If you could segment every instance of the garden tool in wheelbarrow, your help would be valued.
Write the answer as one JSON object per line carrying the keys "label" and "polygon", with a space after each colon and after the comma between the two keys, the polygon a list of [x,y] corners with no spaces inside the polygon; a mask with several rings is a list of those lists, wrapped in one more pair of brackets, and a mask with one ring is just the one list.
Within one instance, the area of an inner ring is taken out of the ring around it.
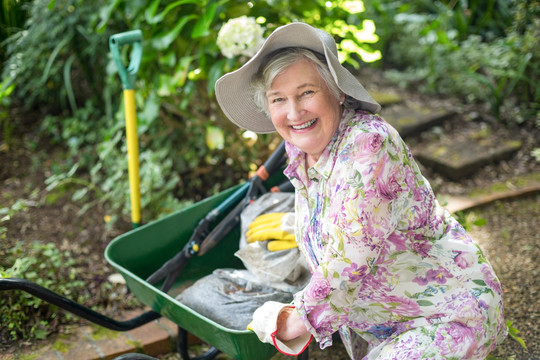
{"label": "garden tool in wheelbarrow", "polygon": [[[160,290],[168,292],[191,257],[203,255],[211,249],[239,223],[242,210],[255,199],[267,191],[263,184],[272,174],[283,166],[286,161],[285,145],[282,141],[277,149],[257,171],[255,175],[251,178],[222,203],[211,211],[201,220],[184,248],[146,279],[147,282],[154,285],[164,280]],[[272,188],[271,191],[290,191],[292,186],[288,180],[279,186]],[[213,224],[227,212],[227,215],[212,229]]]}
{"label": "garden tool in wheelbarrow", "polygon": [[[128,166],[130,189],[131,211],[131,218],[134,229],[139,226],[141,222],[140,187],[139,170],[139,156],[136,113],[135,104],[135,77],[140,66],[142,55],[142,32],[139,30],[135,30],[112,35],[109,39],[109,47],[120,76],[123,88],[125,115],[126,131],[128,155]],[[120,53],[120,46],[132,45],[132,49],[129,64],[126,68],[123,62]]]}

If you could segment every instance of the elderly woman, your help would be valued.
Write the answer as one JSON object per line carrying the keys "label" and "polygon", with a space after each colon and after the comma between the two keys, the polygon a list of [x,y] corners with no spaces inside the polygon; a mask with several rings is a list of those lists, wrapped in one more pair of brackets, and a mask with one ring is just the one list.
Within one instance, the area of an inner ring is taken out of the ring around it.
{"label": "elderly woman", "polygon": [[217,98],[222,109],[231,121],[243,128],[260,133],[278,132],[285,140],[289,163],[284,173],[295,187],[295,235],[298,246],[309,265],[312,276],[310,283],[294,297],[293,304],[268,303],[255,312],[252,327],[261,340],[272,343],[281,351],[290,355],[301,352],[313,336],[323,349],[332,344],[332,334],[338,331],[352,360],[361,358],[360,337],[369,343],[366,359],[484,359],[505,336],[501,285],[489,263],[478,246],[460,224],[438,203],[428,182],[421,174],[409,150],[394,128],[376,114],[380,108],[353,75],[338,62],[336,43],[329,34],[303,23],[293,23],[274,30],[254,57],[239,69],[222,77],[216,84]]}

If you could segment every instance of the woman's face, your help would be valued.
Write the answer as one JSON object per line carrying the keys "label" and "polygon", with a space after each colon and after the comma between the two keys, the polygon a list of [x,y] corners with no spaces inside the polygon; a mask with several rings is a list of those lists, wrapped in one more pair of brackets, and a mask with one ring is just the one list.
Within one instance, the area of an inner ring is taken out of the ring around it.
{"label": "woman's face", "polygon": [[285,140],[291,143],[307,154],[306,159],[308,167],[314,165],[337,130],[341,117],[341,106],[339,100],[334,97],[319,74],[315,65],[308,60],[302,59],[293,64],[275,78],[266,94],[268,101],[271,120],[277,131]]}

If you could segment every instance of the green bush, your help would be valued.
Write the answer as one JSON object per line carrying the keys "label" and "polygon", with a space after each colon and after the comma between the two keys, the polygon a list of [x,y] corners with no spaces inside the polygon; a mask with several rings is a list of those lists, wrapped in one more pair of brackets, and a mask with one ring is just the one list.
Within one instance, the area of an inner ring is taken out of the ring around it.
{"label": "green bush", "polygon": [[3,69],[2,77],[17,85],[11,97],[27,108],[39,108],[49,112],[57,113],[63,109],[69,108],[73,111],[88,98],[101,99],[105,76],[95,76],[101,74],[108,58],[102,54],[107,42],[107,38],[93,35],[93,28],[99,19],[95,9],[104,2],[98,1],[90,3],[80,0],[53,1],[33,1],[24,29],[10,36],[4,45],[7,52],[8,57]]}
{"label": "green bush", "polygon": [[[11,277],[27,279],[50,290],[61,294],[81,304],[88,297],[84,282],[78,279],[79,270],[73,267],[74,261],[68,253],[59,251],[53,243],[41,244],[36,242],[29,245],[20,242],[13,248],[0,250],[0,276],[7,278]],[[0,315],[2,326],[0,330],[0,343],[6,344],[13,340],[22,339],[43,339],[61,324],[69,320],[72,316],[58,311],[57,307],[49,304],[38,298],[24,292],[16,291],[4,292],[0,300]]]}
{"label": "green bush", "polygon": [[457,96],[471,103],[486,104],[486,113],[509,125],[527,124],[534,127],[540,108],[540,86],[538,80],[540,74],[539,37],[540,22],[538,18],[540,3],[520,0],[504,1],[422,1],[412,4],[400,1],[379,0],[371,3],[366,13],[375,20],[379,30],[380,40],[378,44],[384,55],[382,66],[388,69],[388,77],[403,86],[413,85],[427,92],[448,96]]}
{"label": "green bush", "polygon": [[[4,42],[7,38],[21,30],[28,15],[27,11],[28,5],[32,0],[4,0],[0,5],[0,24],[3,24],[0,27],[0,44]],[[0,61],[2,64],[5,60],[5,51],[3,47],[0,47]]]}

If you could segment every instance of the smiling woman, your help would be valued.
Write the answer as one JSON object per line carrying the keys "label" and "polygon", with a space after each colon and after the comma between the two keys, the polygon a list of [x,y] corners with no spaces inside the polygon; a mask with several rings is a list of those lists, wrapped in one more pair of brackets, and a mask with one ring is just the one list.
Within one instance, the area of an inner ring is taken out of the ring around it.
{"label": "smiling woman", "polygon": [[[289,163],[284,173],[295,187],[295,239],[311,271],[311,281],[304,289],[295,294],[293,304],[266,303],[255,311],[251,328],[261,341],[273,343],[277,349],[289,355],[300,353],[313,337],[324,349],[332,344],[332,335],[338,331],[351,359],[484,359],[506,335],[503,311],[501,284],[483,253],[467,232],[438,202],[430,186],[397,131],[376,114],[380,108],[354,76],[338,62],[336,45],[330,34],[302,23],[292,23],[275,30],[254,57],[241,68],[222,77],[216,84],[216,96],[224,112],[232,122],[251,131],[263,133],[277,131],[285,140]],[[369,343],[369,351],[364,355],[361,338]]]}

